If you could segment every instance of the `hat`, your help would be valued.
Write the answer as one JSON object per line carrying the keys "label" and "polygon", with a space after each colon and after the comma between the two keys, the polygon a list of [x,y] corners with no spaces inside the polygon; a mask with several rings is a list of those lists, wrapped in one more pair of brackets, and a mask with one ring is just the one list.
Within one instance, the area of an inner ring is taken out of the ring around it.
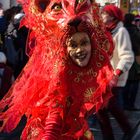
{"label": "hat", "polygon": [[104,6],[102,10],[103,12],[107,12],[110,16],[115,18],[120,21],[123,21],[124,16],[123,18],[123,13],[121,9],[112,4]]}
{"label": "hat", "polygon": [[0,52],[0,63],[6,63],[7,59],[4,53],[2,52]]}
{"label": "hat", "polygon": [[138,15],[136,16],[135,17],[135,21],[140,21],[140,16]]}

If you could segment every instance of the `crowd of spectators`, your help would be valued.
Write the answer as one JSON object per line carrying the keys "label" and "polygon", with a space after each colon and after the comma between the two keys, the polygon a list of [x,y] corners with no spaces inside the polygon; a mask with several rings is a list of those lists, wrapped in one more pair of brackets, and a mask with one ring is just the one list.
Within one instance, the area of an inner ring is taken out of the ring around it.
{"label": "crowd of spectators", "polygon": [[[14,6],[6,10],[3,9],[3,6],[0,2],[0,71],[3,71],[4,68],[4,72],[1,72],[0,79],[2,86],[0,86],[2,88],[6,88],[4,92],[1,88],[0,91],[1,99],[6,93],[10,87],[11,86],[11,74],[13,78],[12,79],[16,79],[27,62],[28,60],[28,58],[25,51],[26,41],[28,33],[28,29],[24,26],[24,27],[19,28],[21,19],[24,17],[24,13],[21,6],[20,5],[16,6]],[[7,74],[7,70],[8,68],[8,73],[10,74]],[[4,62],[2,61],[5,60]],[[6,71],[6,75],[5,73]],[[6,80],[6,84],[5,82]]]}

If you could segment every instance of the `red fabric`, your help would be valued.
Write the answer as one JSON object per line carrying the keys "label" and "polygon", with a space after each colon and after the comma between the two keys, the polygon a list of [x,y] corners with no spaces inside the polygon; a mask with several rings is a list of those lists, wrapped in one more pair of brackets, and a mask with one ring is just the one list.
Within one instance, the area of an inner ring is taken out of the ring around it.
{"label": "red fabric", "polygon": [[35,33],[31,31],[29,31],[28,36],[26,43],[26,52],[27,56],[31,57],[30,56],[32,55],[35,45],[36,47],[36,42]]}
{"label": "red fabric", "polygon": [[115,20],[110,23],[106,25],[106,29],[110,32],[114,29],[115,29],[118,23],[118,22],[119,21]]}
{"label": "red fabric", "polygon": [[0,69],[3,69],[4,71],[2,77],[1,75],[1,80],[0,95],[0,99],[2,99],[9,89],[11,87],[12,83],[13,70],[5,64],[4,63],[0,63]]}
{"label": "red fabric", "polygon": [[[22,135],[22,139],[25,140],[28,138],[35,140],[39,140],[44,137],[50,137],[49,140],[55,139],[59,135],[59,140],[77,140],[81,138],[84,140],[93,140],[92,136],[88,131],[88,126],[85,117],[91,113],[95,112],[106,104],[112,95],[108,86],[109,82],[112,78],[113,74],[113,70],[110,63],[109,55],[111,55],[113,50],[112,38],[106,31],[97,13],[99,13],[98,9],[95,4],[92,12],[90,0],[86,0],[78,5],[75,14],[75,0],[68,1],[66,0],[61,1],[61,0],[50,1],[51,5],[48,5],[44,13],[37,12],[37,5],[34,4],[32,0],[25,3],[25,0],[19,0],[22,2],[26,17],[22,23],[23,24],[30,28],[33,33],[31,39],[35,37],[36,42],[30,58],[27,64],[7,95],[3,99],[0,103],[0,110],[4,109],[8,104],[9,108],[0,114],[0,120],[4,121],[2,128],[4,131],[9,132],[15,128],[19,122],[24,113],[27,117],[27,123]],[[87,66],[82,68],[74,64],[67,53],[66,42],[67,37],[78,31],[81,32],[86,32],[89,36],[91,40],[92,52],[91,58]],[[63,10],[57,14],[51,12],[53,3],[55,2],[59,3],[62,2]],[[77,28],[68,25],[69,21],[75,17],[83,19]],[[92,24],[87,22],[91,18],[93,18],[96,24]],[[35,136],[31,134],[33,133],[37,134]]]}
{"label": "red fabric", "polygon": [[111,5],[107,5],[103,7],[102,11],[104,11],[108,13],[111,17],[113,17],[119,21],[123,21],[123,19],[124,19],[122,10],[114,5],[110,4]]}

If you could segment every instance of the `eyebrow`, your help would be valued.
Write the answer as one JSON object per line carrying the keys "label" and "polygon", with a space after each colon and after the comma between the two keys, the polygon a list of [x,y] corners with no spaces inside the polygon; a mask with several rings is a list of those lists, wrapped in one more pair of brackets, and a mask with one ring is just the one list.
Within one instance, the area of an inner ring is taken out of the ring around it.
{"label": "eyebrow", "polygon": [[79,40],[89,40],[89,38],[85,37],[84,37]]}
{"label": "eyebrow", "polygon": [[76,41],[72,39],[71,39],[67,42],[70,43],[76,43]]}

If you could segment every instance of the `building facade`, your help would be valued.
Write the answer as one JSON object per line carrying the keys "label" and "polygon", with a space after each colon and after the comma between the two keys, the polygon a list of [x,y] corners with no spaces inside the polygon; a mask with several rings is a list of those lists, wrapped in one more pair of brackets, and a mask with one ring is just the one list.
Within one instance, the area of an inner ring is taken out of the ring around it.
{"label": "building facade", "polygon": [[97,3],[101,3],[98,5],[103,6],[106,4],[110,3],[115,5],[121,8],[122,9],[124,13],[128,13],[130,9],[130,0],[96,0]]}
{"label": "building facade", "polygon": [[105,4],[110,3],[115,4],[117,6],[121,5],[120,4],[120,0],[95,0],[96,2],[100,4],[100,6],[104,6]]}
{"label": "building facade", "polygon": [[13,6],[17,5],[17,4],[16,0],[0,0],[0,1],[3,5],[4,10],[8,9]]}
{"label": "building facade", "polygon": [[[95,0],[100,6],[104,6],[106,3],[110,3],[114,4],[119,7],[125,12],[135,11],[140,13],[140,0]],[[4,10],[5,10],[13,6],[17,5],[17,0],[0,0],[0,1],[3,5]]]}

